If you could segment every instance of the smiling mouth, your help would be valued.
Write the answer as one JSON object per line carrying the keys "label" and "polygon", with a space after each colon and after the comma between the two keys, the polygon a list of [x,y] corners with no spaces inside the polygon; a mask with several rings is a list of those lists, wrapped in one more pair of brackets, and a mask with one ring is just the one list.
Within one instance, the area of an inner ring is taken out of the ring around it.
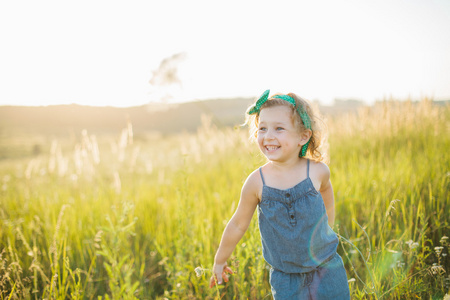
{"label": "smiling mouth", "polygon": [[269,151],[274,151],[280,148],[280,146],[265,146],[266,150]]}

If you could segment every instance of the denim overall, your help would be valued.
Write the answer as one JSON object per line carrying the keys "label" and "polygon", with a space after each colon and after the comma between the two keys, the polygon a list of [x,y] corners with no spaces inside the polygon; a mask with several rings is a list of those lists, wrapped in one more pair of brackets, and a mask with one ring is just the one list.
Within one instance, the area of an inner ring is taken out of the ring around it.
{"label": "denim overall", "polygon": [[274,299],[350,299],[346,272],[341,258],[336,252],[338,241],[337,235],[329,226],[325,206],[321,195],[315,188],[309,176],[310,161],[307,160],[307,178],[291,188],[284,190],[277,189],[266,185],[261,168],[259,169],[263,184],[261,200],[258,206],[258,215],[263,254],[264,258],[272,267],[270,274],[270,282]]}

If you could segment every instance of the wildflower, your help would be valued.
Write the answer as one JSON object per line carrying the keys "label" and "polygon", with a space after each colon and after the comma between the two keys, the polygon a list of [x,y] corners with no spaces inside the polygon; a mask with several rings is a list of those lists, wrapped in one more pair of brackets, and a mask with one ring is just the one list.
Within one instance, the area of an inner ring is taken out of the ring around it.
{"label": "wildflower", "polygon": [[434,275],[438,274],[441,275],[445,273],[445,271],[442,266],[443,265],[438,265],[437,263],[433,263],[432,267],[431,268],[431,273]]}
{"label": "wildflower", "polygon": [[195,271],[197,277],[201,277],[203,274],[204,273],[202,268],[201,267],[197,267],[193,270]]}
{"label": "wildflower", "polygon": [[412,249],[419,247],[419,243],[415,242],[411,240],[407,241],[406,244],[408,244],[411,250]]}
{"label": "wildflower", "polygon": [[348,280],[348,283],[354,282],[357,280],[354,278],[352,278]]}
{"label": "wildflower", "polygon": [[439,256],[441,253],[444,247],[440,246],[439,247],[435,247],[434,250],[435,250],[437,255]]}
{"label": "wildflower", "polygon": [[404,267],[405,263],[401,262],[402,261],[397,261],[396,263],[398,268],[400,268]]}

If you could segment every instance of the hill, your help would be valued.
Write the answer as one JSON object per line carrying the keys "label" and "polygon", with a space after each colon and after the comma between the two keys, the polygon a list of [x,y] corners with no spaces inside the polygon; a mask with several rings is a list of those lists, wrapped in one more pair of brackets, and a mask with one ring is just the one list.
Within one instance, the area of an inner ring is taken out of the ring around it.
{"label": "hill", "polygon": [[132,125],[135,140],[142,140],[184,132],[195,132],[201,124],[201,115],[209,115],[213,124],[218,127],[233,126],[243,123],[245,110],[252,103],[253,99],[234,98],[232,99],[216,99],[167,105],[159,105],[155,104],[124,108],[83,106],[79,105],[61,105],[34,107],[18,106],[0,106],[0,160],[25,157],[50,151],[51,142],[55,139],[69,147],[73,146],[79,139],[83,130],[100,138],[115,139],[120,135],[121,130],[127,127],[129,121]]}
{"label": "hill", "polygon": [[96,107],[76,105],[61,105],[34,107],[6,106],[0,107],[0,129],[2,133],[27,134],[42,134],[60,136],[79,132],[84,129],[94,134],[115,134],[127,125],[128,120],[133,126],[133,130],[136,134],[152,132],[158,132],[164,134],[170,134],[182,131],[195,131],[201,123],[201,114],[212,115],[212,122],[219,127],[236,125],[244,121],[243,113],[254,99],[235,98],[233,99],[220,99],[174,104],[164,106],[156,104],[125,108],[107,107]]}

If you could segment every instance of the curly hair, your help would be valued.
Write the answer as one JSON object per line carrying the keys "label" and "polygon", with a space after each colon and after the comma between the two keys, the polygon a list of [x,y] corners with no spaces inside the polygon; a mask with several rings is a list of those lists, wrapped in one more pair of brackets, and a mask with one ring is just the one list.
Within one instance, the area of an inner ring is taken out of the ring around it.
{"label": "curly hair", "polygon": [[[327,134],[326,126],[318,110],[313,107],[310,102],[300,97],[293,93],[286,94],[294,99],[297,107],[303,107],[310,118],[311,122],[311,129],[312,133],[306,155],[306,157],[310,158],[316,161],[325,161],[325,154],[323,149],[321,149],[324,145],[326,140]],[[277,98],[273,98],[274,94],[262,105],[260,111],[266,108],[278,106],[285,106],[290,108],[292,113],[292,120],[295,126],[301,132],[306,129],[302,119],[293,105],[285,100]],[[252,106],[247,109],[246,116],[246,120],[245,124],[249,125],[250,137],[254,141],[256,140],[259,126],[259,112],[255,114],[249,115],[248,112]]]}

